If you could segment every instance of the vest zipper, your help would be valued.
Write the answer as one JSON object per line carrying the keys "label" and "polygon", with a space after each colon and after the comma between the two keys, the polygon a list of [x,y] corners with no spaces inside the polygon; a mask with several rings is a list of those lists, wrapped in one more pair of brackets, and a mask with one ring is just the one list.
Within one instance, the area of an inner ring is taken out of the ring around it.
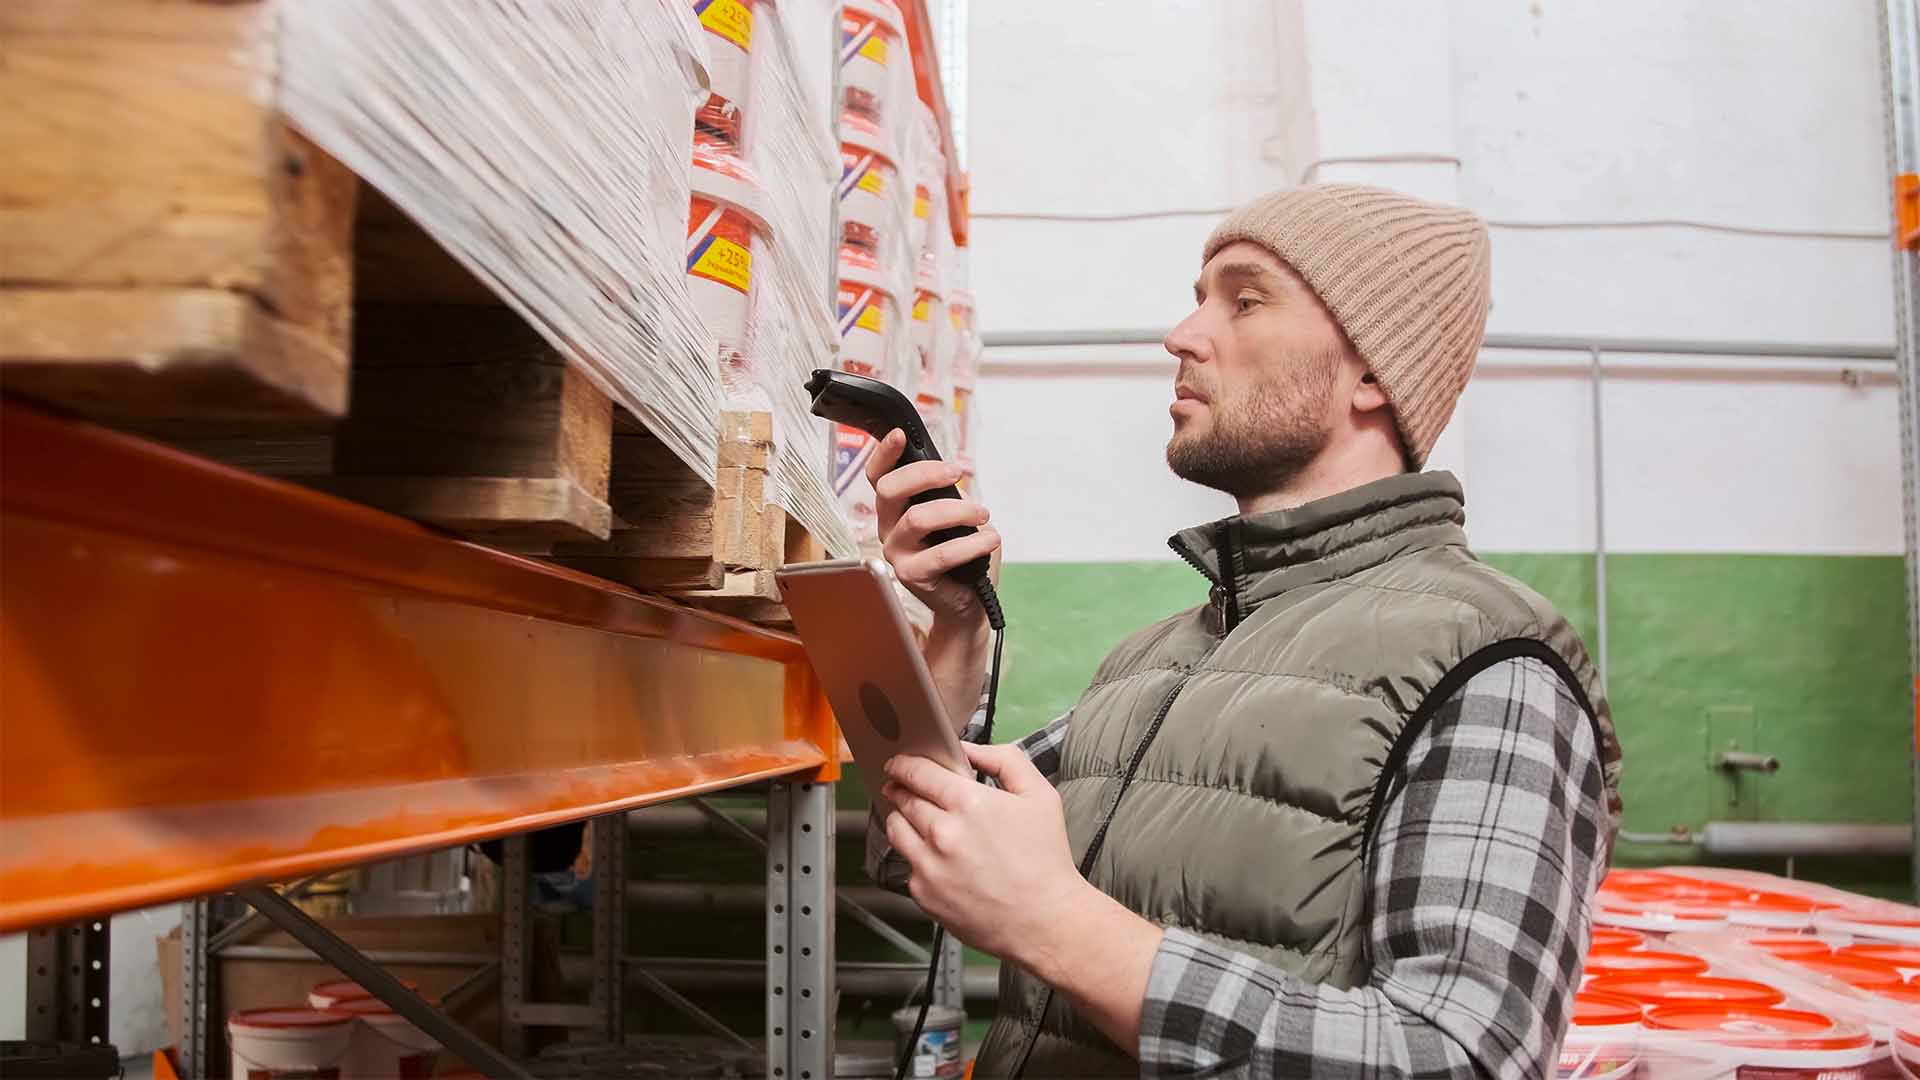
{"label": "vest zipper", "polygon": [[1222,577],[1225,605],[1225,634],[1230,634],[1237,626],[1240,620],[1240,611],[1237,589],[1238,570],[1236,564],[1237,551],[1234,544],[1231,519],[1220,521],[1218,529],[1218,541],[1221,557]]}

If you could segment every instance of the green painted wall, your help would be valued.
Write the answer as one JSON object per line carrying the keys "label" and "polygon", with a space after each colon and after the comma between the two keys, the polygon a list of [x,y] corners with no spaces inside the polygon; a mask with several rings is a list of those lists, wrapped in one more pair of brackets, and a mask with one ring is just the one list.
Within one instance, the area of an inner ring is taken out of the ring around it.
{"label": "green painted wall", "polygon": [[[1626,757],[1624,793],[1629,830],[1655,832],[1717,820],[1910,821],[1909,749],[1913,735],[1908,700],[1903,568],[1899,558],[1717,555],[1626,555],[1610,557],[1611,695]],[[1017,564],[1006,566],[1002,591],[1011,627],[1000,739],[1016,738],[1072,706],[1104,652],[1130,630],[1205,599],[1200,577],[1179,562],[1114,564]],[[1484,556],[1553,600],[1594,643],[1593,560],[1582,555],[1509,553]],[[1798,865],[1799,873],[1878,893],[1905,893],[1908,871],[1901,860],[1855,861]],[[1782,758],[1780,772],[1731,783],[1707,765],[1708,746],[1731,742]],[[1629,863],[1691,861],[1692,848],[1622,845],[1618,861]]]}

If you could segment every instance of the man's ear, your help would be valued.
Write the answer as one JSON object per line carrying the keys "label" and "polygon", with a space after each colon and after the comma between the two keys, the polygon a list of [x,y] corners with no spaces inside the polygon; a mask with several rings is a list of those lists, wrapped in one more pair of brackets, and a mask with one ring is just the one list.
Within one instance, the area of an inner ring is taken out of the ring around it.
{"label": "man's ear", "polygon": [[1356,384],[1353,396],[1353,407],[1360,412],[1370,412],[1387,408],[1389,402],[1383,387],[1379,383],[1377,377],[1370,371],[1366,371]]}

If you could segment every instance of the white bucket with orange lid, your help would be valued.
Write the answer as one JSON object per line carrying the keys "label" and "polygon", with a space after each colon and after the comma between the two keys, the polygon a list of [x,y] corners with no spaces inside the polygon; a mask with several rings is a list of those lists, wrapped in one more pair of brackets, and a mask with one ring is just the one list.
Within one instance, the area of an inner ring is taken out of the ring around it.
{"label": "white bucket with orange lid", "polygon": [[837,190],[839,202],[843,242],[877,252],[888,230],[898,227],[889,220],[889,200],[896,196],[900,181],[893,151],[878,125],[859,113],[842,113],[839,126],[842,168]]}
{"label": "white bucket with orange lid", "polygon": [[1864,1080],[1875,1055],[1874,1038],[1865,1028],[1840,1023],[1818,1012],[1769,1006],[1713,1005],[1683,1005],[1652,1008],[1646,1014],[1647,1039],[1642,1074],[1650,1080],[1720,1080]]}
{"label": "white bucket with orange lid", "polygon": [[691,194],[686,251],[687,285],[696,310],[718,344],[721,361],[746,351],[751,338],[751,295],[755,257],[765,250],[770,235],[762,194],[742,162],[735,156],[696,149],[690,174]]}
{"label": "white bucket with orange lid", "polygon": [[923,263],[917,281],[911,321],[911,336],[918,363],[917,393],[945,406],[952,394],[952,350],[954,337],[943,296],[931,267]]}
{"label": "white bucket with orange lid", "polygon": [[1622,1080],[1631,1075],[1638,1062],[1638,1040],[1642,1008],[1636,1001],[1615,995],[1587,992],[1576,993],[1569,1029],[1561,1048],[1557,1074],[1564,1080]]}
{"label": "white bucket with orange lid", "polygon": [[1920,945],[1920,916],[1904,906],[1888,904],[1884,906],[1868,905],[1822,911],[1815,918],[1816,925],[1823,930],[1899,944]]}
{"label": "white bucket with orange lid", "polygon": [[336,1011],[357,1019],[348,1069],[342,1080],[427,1080],[433,1075],[441,1048],[440,1044],[379,999],[370,997],[346,1001]]}
{"label": "white bucket with orange lid", "polygon": [[899,332],[897,306],[873,255],[862,248],[843,245],[840,256],[837,313],[841,347],[841,369],[881,380],[896,377],[897,373],[890,371],[892,335]]}
{"label": "white bucket with orange lid", "polygon": [[[351,980],[333,980],[317,984],[309,991],[308,1002],[312,1008],[322,1010],[332,1009],[348,1001],[372,997],[371,993],[358,983]],[[418,985],[411,980],[401,979],[402,984],[408,991],[417,993]]]}
{"label": "white bucket with orange lid", "polygon": [[350,1074],[345,1072],[354,1034],[354,1018],[344,1013],[292,1006],[244,1010],[231,1015],[227,1027],[231,1052],[231,1076],[236,1080],[273,1080],[277,1077],[299,1076],[316,1080],[340,1080]]}
{"label": "white bucket with orange lid", "polygon": [[1892,964],[1909,982],[1920,976],[1920,946],[1895,943],[1885,943],[1860,941],[1834,950],[1839,955],[1869,958]]}
{"label": "white bucket with orange lid", "polygon": [[1894,1059],[1901,1073],[1909,1080],[1920,1080],[1920,1014],[1913,1022],[1896,1030],[1892,1046]]}
{"label": "white bucket with orange lid", "polygon": [[752,63],[755,0],[693,0],[693,9],[707,36],[711,94],[696,115],[696,130],[719,138],[730,146],[740,148],[744,114],[747,110],[752,81]]}
{"label": "white bucket with orange lid", "polygon": [[890,0],[846,0],[842,7],[840,42],[842,109],[858,113],[877,123],[886,123],[895,98],[907,92],[911,74],[911,58],[905,47],[904,22],[897,6]]}

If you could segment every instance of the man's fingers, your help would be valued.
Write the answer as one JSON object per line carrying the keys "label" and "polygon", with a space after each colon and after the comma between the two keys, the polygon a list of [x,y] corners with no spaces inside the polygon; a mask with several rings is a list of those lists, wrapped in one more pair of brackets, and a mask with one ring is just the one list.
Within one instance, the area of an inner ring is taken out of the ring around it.
{"label": "man's fingers", "polygon": [[943,461],[922,461],[892,469],[893,462],[900,456],[896,452],[888,463],[888,470],[873,478],[874,489],[877,497],[882,500],[903,502],[914,495],[955,483],[962,473],[957,465]]}
{"label": "man's fingers", "polygon": [[941,812],[933,803],[912,793],[897,784],[890,782],[883,786],[881,794],[922,838],[930,838],[933,831],[935,816]]}
{"label": "man's fingers", "polygon": [[981,772],[996,779],[1003,790],[1015,795],[1021,795],[1049,785],[1022,748],[1014,744],[986,746],[963,742],[963,748],[973,766]]}
{"label": "man's fingers", "polygon": [[865,468],[868,479],[877,489],[879,482],[893,467],[900,457],[905,445],[905,434],[899,429],[895,429],[878,443],[868,458]]}
{"label": "man's fingers", "polygon": [[927,582],[950,570],[996,550],[1000,546],[1001,536],[992,527],[987,526],[968,536],[945,542],[903,558],[896,564],[896,572],[902,581],[912,584]]}
{"label": "man's fingers", "polygon": [[887,535],[886,542],[890,550],[900,556],[916,553],[922,548],[928,535],[941,529],[959,526],[983,526],[990,520],[990,514],[983,505],[966,500],[943,499],[912,506],[902,512]]}
{"label": "man's fingers", "polygon": [[929,759],[915,755],[895,755],[885,766],[886,775],[896,785],[911,794],[927,800],[940,809],[953,810],[959,807],[965,797],[971,793],[972,781],[938,765]]}
{"label": "man's fingers", "polygon": [[[926,865],[931,852],[926,841],[915,831],[911,823],[897,811],[888,815],[883,825],[889,845],[908,861],[910,867],[917,868]],[[921,876],[916,872],[915,878]]]}

